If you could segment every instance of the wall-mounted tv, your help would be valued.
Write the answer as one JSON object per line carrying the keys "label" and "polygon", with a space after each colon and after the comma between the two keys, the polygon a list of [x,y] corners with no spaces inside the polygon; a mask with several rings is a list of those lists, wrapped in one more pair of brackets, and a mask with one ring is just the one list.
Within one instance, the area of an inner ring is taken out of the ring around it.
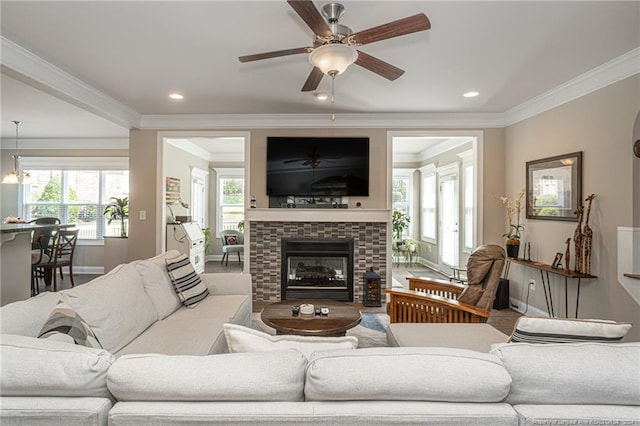
{"label": "wall-mounted tv", "polygon": [[267,137],[267,195],[276,197],[289,196],[307,197],[312,196],[324,197],[341,196],[369,196],[369,138],[365,137]]}

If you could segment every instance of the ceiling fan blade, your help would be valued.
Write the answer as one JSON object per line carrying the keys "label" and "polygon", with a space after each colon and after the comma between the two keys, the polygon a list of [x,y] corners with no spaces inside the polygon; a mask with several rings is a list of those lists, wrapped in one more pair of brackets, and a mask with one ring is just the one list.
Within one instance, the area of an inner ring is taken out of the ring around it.
{"label": "ceiling fan blade", "polygon": [[311,0],[288,0],[287,2],[303,20],[313,31],[316,35],[323,36],[331,36],[332,32],[329,26]]}
{"label": "ceiling fan blade", "polygon": [[318,67],[314,67],[305,82],[301,91],[305,92],[312,91],[316,90],[324,75],[324,74]]}
{"label": "ceiling fan blade", "polygon": [[358,50],[358,57],[355,64],[375,73],[391,81],[395,80],[404,74],[405,71],[390,64],[377,58]]}
{"label": "ceiling fan blade", "polygon": [[415,15],[384,24],[365,30],[359,32],[353,35],[353,37],[358,45],[362,45],[387,39],[430,29],[431,27],[430,21],[424,13],[420,13]]}
{"label": "ceiling fan blade", "polygon": [[307,53],[309,48],[305,47],[297,48],[268,52],[257,54],[243,56],[239,57],[239,62],[248,62],[265,59],[305,53]]}

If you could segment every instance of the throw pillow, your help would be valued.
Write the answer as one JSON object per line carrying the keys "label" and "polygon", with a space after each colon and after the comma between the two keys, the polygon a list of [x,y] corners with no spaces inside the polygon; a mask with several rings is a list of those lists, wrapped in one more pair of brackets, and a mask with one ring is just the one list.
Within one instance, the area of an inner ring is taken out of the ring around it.
{"label": "throw pillow", "polygon": [[72,307],[63,301],[60,301],[54,308],[39,334],[37,338],[56,340],[89,347],[92,348],[102,348],[101,344],[89,326],[75,311]]}
{"label": "throw pillow", "polygon": [[308,336],[286,335],[273,336],[244,326],[233,324],[223,324],[224,333],[230,353],[251,352],[260,352],[291,349],[295,349],[301,352],[305,357],[309,358],[314,351],[334,349],[356,349],[358,346],[358,339],[352,336],[336,337],[324,337]]}
{"label": "throw pillow", "polygon": [[625,336],[631,327],[631,324],[602,320],[561,319],[557,318],[532,317],[520,317],[516,323],[508,342],[516,343],[520,342],[529,343],[566,343],[589,342],[613,343],[618,342]]}
{"label": "throw pillow", "polygon": [[209,295],[208,289],[195,271],[186,254],[182,254],[174,258],[166,259],[168,273],[177,294],[182,304],[188,307],[195,307],[198,303]]}
{"label": "throw pillow", "polygon": [[235,235],[227,235],[225,236],[224,237],[225,245],[237,245],[238,243],[238,237]]}

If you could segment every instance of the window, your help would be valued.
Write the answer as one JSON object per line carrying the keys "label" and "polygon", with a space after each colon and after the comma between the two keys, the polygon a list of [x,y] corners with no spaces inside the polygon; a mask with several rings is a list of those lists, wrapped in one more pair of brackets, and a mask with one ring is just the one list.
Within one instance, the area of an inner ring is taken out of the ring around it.
{"label": "window", "polygon": [[[392,211],[400,211],[406,214],[411,220],[411,177],[413,173],[413,169],[393,169],[392,188]],[[405,230],[402,236],[403,238],[407,238],[413,233],[411,232],[413,223],[410,220],[408,229]]]}
{"label": "window", "polygon": [[422,234],[421,236],[424,241],[435,242],[437,236],[436,232],[437,214],[437,202],[436,171],[435,167],[431,165],[421,168],[422,178],[421,198],[422,210],[421,226]]}
{"label": "window", "polygon": [[218,232],[225,230],[238,230],[238,226],[239,222],[244,221],[244,171],[241,169],[218,169],[218,227]]}
{"label": "window", "polygon": [[[114,221],[109,225],[103,213],[106,206],[111,203],[111,197],[129,197],[129,184],[128,159],[96,158],[75,158],[71,159],[57,158],[44,159],[32,157],[23,159],[23,168],[31,174],[32,184],[23,186],[22,203],[22,215],[28,220],[43,217],[59,217],[62,223],[75,223],[80,230],[79,238],[86,240],[102,240],[103,235],[120,235],[120,221]],[[81,165],[91,164],[97,168],[90,170],[80,170]],[[111,170],[118,167],[121,170]]]}

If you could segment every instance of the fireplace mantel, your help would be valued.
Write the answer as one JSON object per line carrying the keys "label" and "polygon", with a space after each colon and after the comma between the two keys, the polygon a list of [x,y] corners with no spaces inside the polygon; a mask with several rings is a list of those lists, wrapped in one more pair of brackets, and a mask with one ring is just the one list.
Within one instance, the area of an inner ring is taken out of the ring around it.
{"label": "fireplace mantel", "polygon": [[355,208],[353,209],[336,209],[292,208],[251,208],[246,210],[245,215],[245,221],[280,222],[390,222],[391,216],[390,210],[379,210]]}

